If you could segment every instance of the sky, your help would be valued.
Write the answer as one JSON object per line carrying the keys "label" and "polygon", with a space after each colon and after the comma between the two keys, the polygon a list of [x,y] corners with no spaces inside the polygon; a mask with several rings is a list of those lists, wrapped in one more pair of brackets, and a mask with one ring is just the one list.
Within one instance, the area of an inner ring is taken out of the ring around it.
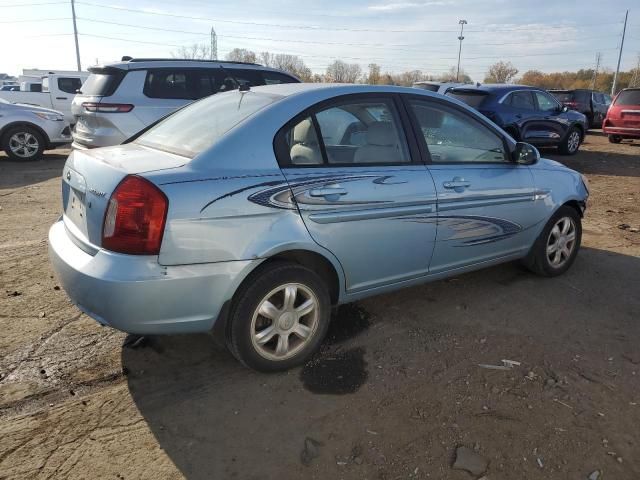
{"label": "sky", "polygon": [[[124,55],[139,57],[168,57],[181,46],[210,42],[210,29],[214,28],[218,36],[218,57],[223,58],[233,47],[299,55],[315,73],[322,73],[334,59],[360,64],[365,71],[369,63],[378,63],[384,71],[396,73],[415,69],[437,76],[457,64],[459,20],[466,20],[462,50],[461,67],[476,81],[482,81],[489,66],[500,60],[510,60],[521,73],[534,68],[546,72],[594,68],[596,52],[601,52],[601,67],[616,69],[625,11],[630,9],[621,67],[625,71],[636,66],[640,52],[640,2],[636,0],[358,0],[244,0],[240,1],[168,0],[75,0],[82,68],[118,60]],[[76,63],[70,0],[0,0],[0,72],[16,75],[24,68],[75,69]]]}

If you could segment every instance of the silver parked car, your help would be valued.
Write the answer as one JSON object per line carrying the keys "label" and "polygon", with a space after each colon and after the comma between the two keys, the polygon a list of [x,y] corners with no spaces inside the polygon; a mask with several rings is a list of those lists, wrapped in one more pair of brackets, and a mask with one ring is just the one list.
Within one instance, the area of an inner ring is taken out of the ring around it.
{"label": "silver parked car", "polygon": [[71,153],[63,172],[63,217],[49,230],[50,258],[64,288],[79,308],[102,324],[142,335],[216,331],[242,363],[260,370],[281,370],[301,363],[317,349],[327,331],[331,306],[517,259],[539,274],[552,277],[567,271],[577,255],[581,239],[581,220],[589,194],[582,175],[553,161],[541,159],[535,147],[515,141],[486,118],[459,101],[413,88],[353,85],[291,84],[261,87],[215,95],[182,109],[122,146]]}
{"label": "silver parked car", "polygon": [[74,116],[73,147],[79,149],[118,145],[152,123],[193,101],[214,94],[237,89],[241,86],[251,86],[298,82],[298,79],[284,72],[256,64],[220,61],[168,59],[132,59],[126,56],[122,62],[89,68],[90,75],[74,98],[71,109]]}
{"label": "silver parked car", "polygon": [[39,158],[45,149],[52,149],[71,142],[71,137],[69,124],[65,122],[63,114],[54,110],[36,106],[10,103],[0,98],[0,145],[11,160],[34,160]]}

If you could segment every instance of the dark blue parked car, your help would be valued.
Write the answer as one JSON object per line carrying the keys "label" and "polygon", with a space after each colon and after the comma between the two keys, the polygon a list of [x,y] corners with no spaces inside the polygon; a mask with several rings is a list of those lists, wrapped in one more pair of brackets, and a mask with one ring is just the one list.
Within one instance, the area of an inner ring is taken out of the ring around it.
{"label": "dark blue parked car", "polygon": [[543,147],[556,146],[561,154],[572,155],[577,152],[587,129],[587,120],[584,114],[570,110],[557,101],[554,96],[543,90],[533,87],[518,85],[489,84],[485,85],[458,87],[449,91],[447,95],[462,101],[479,111],[511,135],[514,139]]}

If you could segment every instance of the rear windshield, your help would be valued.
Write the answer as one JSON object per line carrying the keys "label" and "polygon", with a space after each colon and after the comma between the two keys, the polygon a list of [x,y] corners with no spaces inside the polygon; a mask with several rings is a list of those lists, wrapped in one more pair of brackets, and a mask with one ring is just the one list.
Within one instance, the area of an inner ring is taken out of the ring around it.
{"label": "rear windshield", "polygon": [[414,84],[414,87],[434,92],[436,92],[439,90],[440,86],[439,84],[428,84],[416,83],[418,84]]}
{"label": "rear windshield", "polygon": [[103,71],[92,72],[85,82],[82,85],[79,92],[84,95],[109,96],[113,94],[126,74],[126,72],[122,71],[105,70]]}
{"label": "rear windshield", "polygon": [[625,90],[620,92],[615,102],[616,105],[640,105],[640,90]]}
{"label": "rear windshield", "polygon": [[135,140],[135,142],[153,148],[192,158],[209,147],[235,126],[253,114],[276,101],[281,97],[262,93],[233,91],[208,97],[178,111],[165,119]]}
{"label": "rear windshield", "polygon": [[487,97],[487,93],[478,91],[478,92],[451,90],[446,93],[446,96],[452,97],[465,103],[471,107],[476,109],[480,107],[480,106]]}

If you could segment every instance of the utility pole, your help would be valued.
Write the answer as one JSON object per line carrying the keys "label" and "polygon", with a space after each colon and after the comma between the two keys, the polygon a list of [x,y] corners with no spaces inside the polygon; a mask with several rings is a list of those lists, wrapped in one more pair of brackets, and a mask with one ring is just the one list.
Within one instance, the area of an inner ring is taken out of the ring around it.
{"label": "utility pole", "polygon": [[591,90],[595,90],[596,88],[596,82],[600,63],[601,57],[601,52],[596,53],[596,64],[594,72],[592,78],[591,83],[591,87],[590,85]]}
{"label": "utility pole", "polygon": [[74,0],[71,0],[71,4],[73,24],[75,44],[77,67],[77,71],[81,71],[81,65],[79,49],[78,37],[76,21],[76,17]]}
{"label": "utility pole", "polygon": [[461,27],[460,34],[458,37],[459,43],[459,51],[457,68],[456,73],[456,82],[460,81],[459,80],[460,63],[461,55],[462,42],[464,39],[463,33],[464,25],[468,23],[466,20],[462,19],[458,21]]}
{"label": "utility pole", "polygon": [[613,83],[612,85],[611,96],[614,96],[617,83],[617,79],[620,67],[621,59],[623,48],[625,38],[627,21],[628,17],[628,9],[625,15],[625,19],[623,29],[622,37],[620,47],[619,54],[616,71],[614,75]]}
{"label": "utility pole", "polygon": [[210,59],[212,60],[216,60],[217,58],[217,35],[213,27],[212,26],[210,34],[211,36],[210,55]]}

